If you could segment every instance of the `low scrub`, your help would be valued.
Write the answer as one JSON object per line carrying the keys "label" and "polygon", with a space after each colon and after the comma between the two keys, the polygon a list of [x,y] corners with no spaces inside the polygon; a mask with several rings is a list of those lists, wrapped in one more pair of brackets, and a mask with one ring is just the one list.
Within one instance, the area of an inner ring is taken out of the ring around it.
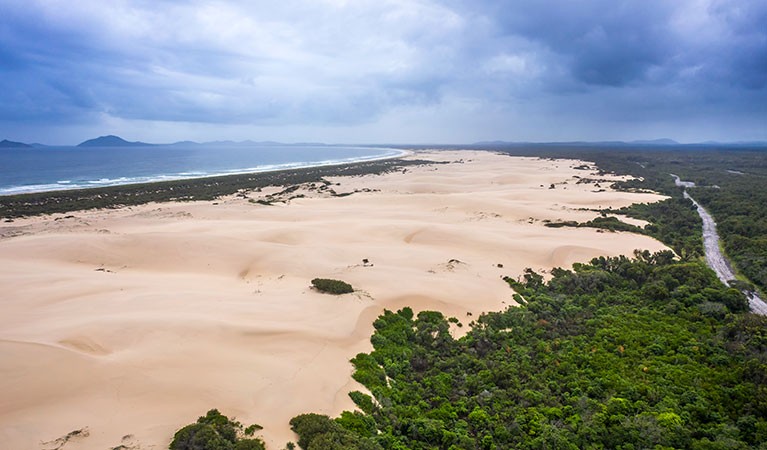
{"label": "low scrub", "polygon": [[333,294],[338,295],[343,294],[350,293],[354,291],[353,287],[349,284],[343,281],[330,279],[316,278],[311,281],[314,288],[321,292]]}
{"label": "low scrub", "polygon": [[196,423],[185,426],[176,433],[169,447],[170,450],[265,450],[264,442],[260,439],[251,436],[258,430],[263,428],[258,425],[252,425],[246,428],[239,422],[230,420],[227,416],[223,415],[216,409],[211,409],[206,415],[199,418]]}

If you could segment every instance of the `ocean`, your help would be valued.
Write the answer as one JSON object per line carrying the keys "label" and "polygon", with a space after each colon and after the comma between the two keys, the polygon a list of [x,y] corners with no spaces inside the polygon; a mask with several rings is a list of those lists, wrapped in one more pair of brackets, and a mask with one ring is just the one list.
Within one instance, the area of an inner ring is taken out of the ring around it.
{"label": "ocean", "polygon": [[0,195],[106,186],[266,171],[370,160],[404,154],[399,150],[382,148],[315,146],[221,146],[191,145],[183,146],[112,147],[87,147],[0,148]]}

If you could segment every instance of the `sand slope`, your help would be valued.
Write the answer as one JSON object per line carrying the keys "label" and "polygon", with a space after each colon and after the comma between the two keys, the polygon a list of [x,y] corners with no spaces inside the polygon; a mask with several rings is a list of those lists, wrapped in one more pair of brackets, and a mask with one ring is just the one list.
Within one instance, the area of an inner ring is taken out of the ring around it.
{"label": "sand slope", "polygon": [[[5,449],[56,448],[67,433],[85,428],[62,446],[67,449],[166,448],[175,430],[213,407],[248,424],[259,423],[270,449],[278,449],[294,438],[287,420],[306,411],[334,415],[353,406],[346,393],[359,387],[350,377],[349,358],[370,348],[371,321],[385,308],[438,309],[467,323],[482,311],[500,310],[513,303],[511,291],[500,276],[518,276],[525,267],[547,270],[600,255],[630,254],[636,248],[659,250],[663,245],[647,237],[623,233],[600,233],[593,229],[545,228],[542,220],[587,220],[597,215],[577,208],[618,207],[641,201],[657,201],[662,196],[599,191],[593,184],[574,184],[590,172],[574,169],[578,161],[548,161],[475,152],[420,153],[414,156],[458,163],[410,168],[405,173],[332,179],[338,193],[367,188],[375,191],[334,198],[302,198],[271,206],[257,205],[235,196],[217,202],[166,204],[20,220],[0,225],[0,441]],[[338,297],[319,294],[308,288],[313,277],[340,278],[354,285],[360,292]]]}

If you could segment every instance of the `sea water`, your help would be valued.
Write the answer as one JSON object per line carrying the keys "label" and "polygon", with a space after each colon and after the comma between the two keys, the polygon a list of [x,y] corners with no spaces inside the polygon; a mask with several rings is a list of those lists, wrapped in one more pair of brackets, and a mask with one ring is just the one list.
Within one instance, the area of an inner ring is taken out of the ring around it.
{"label": "sea water", "polygon": [[204,145],[184,146],[110,147],[86,147],[0,148],[0,195],[106,186],[266,171],[370,160],[404,154],[399,150],[380,148],[337,146],[270,146],[264,145],[242,146],[208,146]]}

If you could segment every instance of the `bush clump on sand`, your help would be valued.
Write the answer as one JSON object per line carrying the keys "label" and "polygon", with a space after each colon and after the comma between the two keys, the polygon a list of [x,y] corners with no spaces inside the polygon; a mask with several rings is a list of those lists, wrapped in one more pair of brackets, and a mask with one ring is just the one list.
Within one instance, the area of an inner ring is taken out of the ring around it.
{"label": "bush clump on sand", "polygon": [[247,438],[244,436],[251,436],[257,430],[262,428],[258,425],[252,425],[243,430],[242,424],[231,420],[216,409],[212,409],[204,416],[199,418],[196,423],[181,428],[175,435],[169,447],[172,450],[266,450],[263,441],[257,438]]}
{"label": "bush clump on sand", "polygon": [[374,419],[364,416],[358,412],[352,413],[345,411],[342,417],[334,420],[325,415],[313,414],[302,414],[290,420],[291,429],[299,436],[298,445],[301,449],[320,450],[329,449],[383,450],[382,446],[371,438],[371,434],[376,432]]}
{"label": "bush clump on sand", "polygon": [[321,292],[337,295],[343,294],[350,293],[354,291],[353,287],[349,284],[345,282],[338,280],[318,278],[314,278],[311,282],[314,288]]}

